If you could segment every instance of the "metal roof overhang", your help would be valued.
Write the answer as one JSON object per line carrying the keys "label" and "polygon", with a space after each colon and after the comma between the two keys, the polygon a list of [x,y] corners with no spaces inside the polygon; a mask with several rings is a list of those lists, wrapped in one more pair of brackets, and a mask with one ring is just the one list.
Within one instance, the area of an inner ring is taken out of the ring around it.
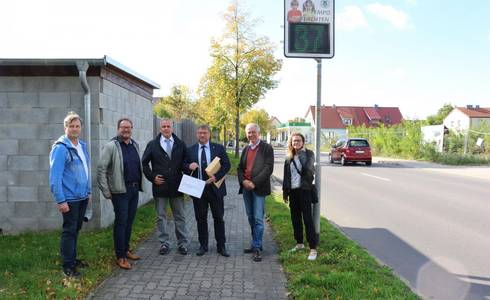
{"label": "metal roof overhang", "polygon": [[142,81],[151,86],[155,89],[159,89],[160,85],[136,72],[113,59],[108,56],[104,56],[103,58],[97,59],[87,59],[83,58],[75,59],[8,59],[0,58],[0,66],[67,66],[76,66],[77,62],[87,62],[91,66],[105,66],[109,65],[118,69]]}

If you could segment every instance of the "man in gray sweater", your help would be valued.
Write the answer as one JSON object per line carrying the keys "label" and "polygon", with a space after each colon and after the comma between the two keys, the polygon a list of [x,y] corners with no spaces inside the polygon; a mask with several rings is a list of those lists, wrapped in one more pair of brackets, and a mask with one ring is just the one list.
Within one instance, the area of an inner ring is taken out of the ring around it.
{"label": "man in gray sweater", "polygon": [[143,176],[138,144],[131,138],[133,125],[129,118],[121,118],[117,124],[117,136],[112,139],[103,148],[97,167],[97,179],[98,185],[105,198],[110,199],[113,204],[115,216],[113,231],[114,245],[118,266],[123,269],[131,269],[131,265],[127,259],[136,260],[141,258],[130,251],[129,246],[133,222],[135,217],[138,204],[139,191],[142,191],[142,180]]}

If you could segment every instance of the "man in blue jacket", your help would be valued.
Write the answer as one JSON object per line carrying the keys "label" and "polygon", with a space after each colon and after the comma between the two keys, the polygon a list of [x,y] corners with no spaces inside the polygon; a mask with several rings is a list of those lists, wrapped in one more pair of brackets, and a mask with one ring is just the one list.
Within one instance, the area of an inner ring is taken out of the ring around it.
{"label": "man in blue jacket", "polygon": [[80,116],[71,111],[64,119],[64,129],[65,135],[61,136],[53,146],[50,155],[50,172],[49,176],[50,188],[59,210],[62,214],[63,220],[60,250],[61,254],[63,271],[66,276],[73,277],[81,276],[76,267],[87,267],[86,263],[77,258],[77,243],[78,233],[82,226],[83,219],[91,193],[90,166],[90,162],[88,152],[85,143],[79,139],[82,125]]}
{"label": "man in blue jacket", "polygon": [[[200,247],[197,252],[198,257],[204,255],[208,250],[208,226],[207,222],[208,206],[210,207],[214,222],[214,227],[215,237],[217,244],[217,252],[223,256],[228,257],[230,256],[225,247],[226,240],[225,235],[224,210],[224,197],[226,194],[226,188],[224,180],[218,187],[215,183],[219,182],[226,174],[230,168],[230,163],[226,151],[222,145],[210,142],[210,128],[206,125],[200,125],[197,130],[197,134],[198,143],[188,148],[184,165],[184,169],[192,171],[193,176],[206,182],[202,196],[199,198],[192,197],[194,206],[195,217],[197,222],[198,236]],[[216,174],[206,174],[205,169],[217,156],[220,160],[221,167]]]}

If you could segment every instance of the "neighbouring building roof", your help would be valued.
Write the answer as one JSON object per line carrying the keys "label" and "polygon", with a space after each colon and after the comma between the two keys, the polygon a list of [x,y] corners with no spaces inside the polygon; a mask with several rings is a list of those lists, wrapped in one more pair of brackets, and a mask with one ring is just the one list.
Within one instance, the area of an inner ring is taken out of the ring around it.
{"label": "neighbouring building roof", "polygon": [[458,109],[459,110],[470,118],[490,118],[490,108],[470,107],[472,108],[464,107],[457,107],[454,109]]}
{"label": "neighbouring building roof", "polygon": [[[77,62],[87,62],[90,67],[107,67],[113,69],[118,70],[155,89],[159,89],[161,87],[156,83],[118,62],[108,56],[105,56],[101,58],[89,59],[85,58],[63,59],[32,59],[22,58],[10,59],[0,58],[0,76],[78,76],[78,70],[76,66]],[[89,68],[88,73],[87,71],[88,76],[95,75],[95,72],[94,68]]]}
{"label": "neighbouring building roof", "polygon": [[[382,107],[376,106],[372,107],[350,106],[337,106],[322,106],[321,113],[321,128],[325,129],[334,128],[338,129],[345,128],[350,125],[357,126],[364,125],[367,127],[379,126],[380,124],[389,125],[393,125],[401,123],[403,119],[402,115],[398,107]],[[311,114],[312,120],[315,122],[316,117],[315,106],[310,106],[305,116],[306,117]]]}

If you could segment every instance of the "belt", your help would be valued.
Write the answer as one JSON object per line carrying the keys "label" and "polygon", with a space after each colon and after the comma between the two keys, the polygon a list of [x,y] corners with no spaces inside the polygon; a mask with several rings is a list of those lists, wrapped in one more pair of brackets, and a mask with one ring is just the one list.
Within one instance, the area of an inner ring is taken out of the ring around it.
{"label": "belt", "polygon": [[139,187],[140,185],[140,183],[138,182],[126,182],[126,186],[131,187]]}

